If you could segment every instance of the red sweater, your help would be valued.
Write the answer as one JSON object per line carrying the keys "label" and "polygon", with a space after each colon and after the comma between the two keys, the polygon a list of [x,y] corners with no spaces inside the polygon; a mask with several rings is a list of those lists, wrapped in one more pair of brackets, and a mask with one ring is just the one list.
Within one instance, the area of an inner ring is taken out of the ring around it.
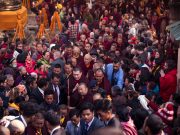
{"label": "red sweater", "polygon": [[164,102],[167,102],[169,100],[170,96],[176,92],[177,82],[177,69],[174,69],[170,71],[166,74],[165,75],[164,77],[160,77],[160,94]]}

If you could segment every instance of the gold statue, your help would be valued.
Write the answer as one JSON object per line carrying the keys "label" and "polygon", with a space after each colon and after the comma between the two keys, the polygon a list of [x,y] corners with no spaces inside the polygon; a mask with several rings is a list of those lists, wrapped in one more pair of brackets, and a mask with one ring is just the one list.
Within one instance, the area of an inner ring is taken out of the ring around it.
{"label": "gold statue", "polygon": [[21,0],[0,0],[0,11],[12,11],[20,9],[22,5]]}

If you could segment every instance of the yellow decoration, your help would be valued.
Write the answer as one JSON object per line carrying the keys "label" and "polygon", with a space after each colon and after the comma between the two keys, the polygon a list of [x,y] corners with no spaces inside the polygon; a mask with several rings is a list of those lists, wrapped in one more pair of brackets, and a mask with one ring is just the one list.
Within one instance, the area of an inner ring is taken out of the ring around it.
{"label": "yellow decoration", "polygon": [[22,21],[24,27],[27,22],[27,10],[26,8],[22,6],[22,8],[18,10],[14,11],[1,11],[0,14],[0,30],[12,30],[16,28],[17,26],[17,22],[18,20],[17,15],[19,15]]}
{"label": "yellow decoration", "polygon": [[60,17],[57,11],[55,11],[52,17],[50,28],[51,33],[52,32],[55,32],[56,21],[57,22],[58,28],[61,33],[62,29],[62,25],[61,22]]}
{"label": "yellow decoration", "polygon": [[9,107],[12,108],[13,108],[18,111],[19,111],[19,106],[17,104],[13,103],[9,103]]}
{"label": "yellow decoration", "polygon": [[62,125],[65,119],[65,117],[61,117],[63,118],[60,118],[60,122]]}
{"label": "yellow decoration", "polygon": [[17,38],[19,38],[21,40],[25,37],[24,30],[24,26],[20,15],[17,15],[17,20],[18,18],[17,23],[16,32],[14,36],[13,41]]}
{"label": "yellow decoration", "polygon": [[22,3],[22,5],[28,9],[30,9],[30,0],[23,0]]}
{"label": "yellow decoration", "polygon": [[40,25],[40,26],[39,30],[37,34],[37,38],[39,39],[43,37],[42,36],[46,35],[48,38],[50,42],[50,39],[49,34],[45,31],[45,27],[43,23]]}
{"label": "yellow decoration", "polygon": [[39,38],[39,39],[44,35],[45,31],[45,29],[44,24],[41,24],[39,30],[37,34],[37,38]]}
{"label": "yellow decoration", "polygon": [[61,10],[63,6],[61,5],[63,4],[57,4],[56,7],[57,9]]}

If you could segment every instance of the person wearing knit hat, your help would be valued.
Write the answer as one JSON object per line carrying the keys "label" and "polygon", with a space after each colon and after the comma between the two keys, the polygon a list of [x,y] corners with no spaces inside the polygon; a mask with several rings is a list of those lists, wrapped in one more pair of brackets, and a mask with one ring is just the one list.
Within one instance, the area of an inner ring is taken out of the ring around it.
{"label": "person wearing knit hat", "polygon": [[174,109],[173,105],[174,106],[172,102],[169,102],[165,103],[165,105],[161,108],[157,106],[154,102],[150,101],[146,98],[145,97],[147,104],[148,102],[148,106],[152,108],[151,109],[155,111],[155,112],[162,120],[165,124],[170,125],[171,125],[172,121],[174,117]]}
{"label": "person wearing knit hat", "polygon": [[172,121],[173,119],[174,112],[173,107],[173,103],[169,102],[167,102],[163,108],[159,109],[157,113],[158,113],[158,114],[161,118],[166,120],[167,121]]}

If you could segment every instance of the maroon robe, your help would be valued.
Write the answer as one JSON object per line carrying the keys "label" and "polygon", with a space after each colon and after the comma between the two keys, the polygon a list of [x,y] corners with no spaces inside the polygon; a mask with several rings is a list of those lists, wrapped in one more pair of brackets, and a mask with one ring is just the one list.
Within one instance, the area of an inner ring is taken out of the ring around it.
{"label": "maroon robe", "polygon": [[81,68],[83,72],[84,76],[86,76],[89,70],[91,70],[93,67],[93,63],[92,61],[88,67],[87,67],[84,62],[82,64],[81,62],[79,66],[81,67]]}
{"label": "maroon robe", "polygon": [[111,95],[111,86],[109,80],[105,77],[104,77],[102,82],[99,84],[98,85],[98,86],[106,91],[107,95]]}
{"label": "maroon robe", "polygon": [[106,41],[105,43],[104,41],[104,45],[103,43],[105,50],[110,50],[110,49],[112,42]]}
{"label": "maroon robe", "polygon": [[89,90],[87,94],[88,95],[82,96],[80,96],[78,104],[78,107],[80,107],[83,103],[88,102],[93,103],[93,95]]}
{"label": "maroon robe", "polygon": [[89,81],[95,79],[94,76],[94,71],[92,69],[88,71],[86,77],[88,80]]}
{"label": "maroon robe", "polygon": [[87,85],[88,82],[86,78],[82,75],[83,76],[79,79],[81,80],[76,81],[78,80],[75,80],[73,76],[70,76],[68,81],[67,79],[67,85],[68,83],[69,82],[69,88],[69,92],[68,91],[68,88],[66,91],[68,96],[68,93],[70,93],[69,94],[70,98],[70,106],[72,107],[76,107],[78,104],[80,96],[78,92],[78,90],[77,88],[74,92],[73,90],[77,83],[79,84],[82,83],[86,83]]}
{"label": "maroon robe", "polygon": [[[35,129],[32,125],[28,125],[25,131],[26,134],[29,135],[38,135],[38,133],[37,129]],[[42,135],[48,135],[49,134],[46,128],[44,126],[41,130]]]}
{"label": "maroon robe", "polygon": [[[82,63],[84,60],[82,56],[80,56],[76,58],[76,57],[74,57],[75,58],[77,59],[77,65],[79,65],[79,63]],[[73,57],[73,56],[72,56]]]}
{"label": "maroon robe", "polygon": [[69,54],[65,53],[63,57],[64,57],[66,61],[72,57],[72,54]]}

